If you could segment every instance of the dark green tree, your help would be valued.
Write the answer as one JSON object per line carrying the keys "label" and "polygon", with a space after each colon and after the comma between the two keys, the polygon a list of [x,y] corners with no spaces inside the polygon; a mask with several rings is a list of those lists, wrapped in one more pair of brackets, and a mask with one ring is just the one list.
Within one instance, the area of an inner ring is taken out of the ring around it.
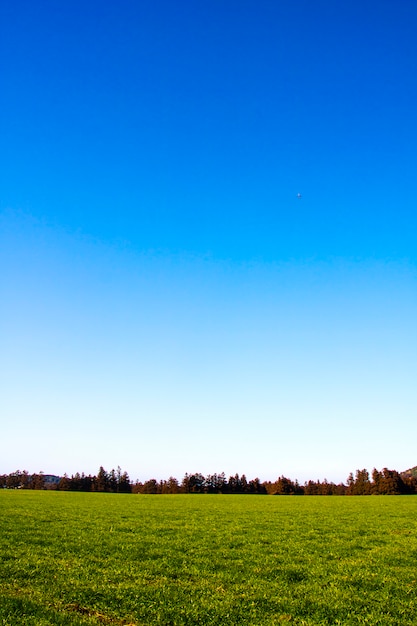
{"label": "dark green tree", "polygon": [[105,469],[101,466],[100,465],[99,471],[96,477],[95,476],[94,485],[95,491],[101,492],[105,492],[109,490],[108,488],[109,486],[109,478],[108,474]]}

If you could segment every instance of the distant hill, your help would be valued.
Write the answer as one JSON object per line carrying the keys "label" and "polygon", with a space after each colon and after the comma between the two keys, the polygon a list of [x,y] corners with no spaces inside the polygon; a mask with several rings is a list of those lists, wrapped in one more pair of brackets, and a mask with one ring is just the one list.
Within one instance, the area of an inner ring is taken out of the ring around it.
{"label": "distant hill", "polygon": [[62,478],[59,476],[47,474],[45,474],[43,475],[44,483],[49,484],[58,484]]}
{"label": "distant hill", "polygon": [[412,476],[413,477],[417,477],[417,466],[416,465],[415,467],[408,469],[402,472],[401,471],[401,476],[408,477]]}

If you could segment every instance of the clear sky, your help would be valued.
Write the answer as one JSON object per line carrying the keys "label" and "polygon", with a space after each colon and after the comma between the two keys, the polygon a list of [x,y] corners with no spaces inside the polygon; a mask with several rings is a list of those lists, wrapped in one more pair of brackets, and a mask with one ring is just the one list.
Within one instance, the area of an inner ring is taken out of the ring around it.
{"label": "clear sky", "polygon": [[248,477],[345,480],[349,472],[362,467],[404,470],[417,464],[417,158],[417,3],[413,0],[370,0],[358,3],[323,0],[216,0],[30,1],[3,2],[0,9],[0,299],[0,474],[19,469],[59,474],[123,467],[133,479],[183,477],[185,472],[244,474]]}

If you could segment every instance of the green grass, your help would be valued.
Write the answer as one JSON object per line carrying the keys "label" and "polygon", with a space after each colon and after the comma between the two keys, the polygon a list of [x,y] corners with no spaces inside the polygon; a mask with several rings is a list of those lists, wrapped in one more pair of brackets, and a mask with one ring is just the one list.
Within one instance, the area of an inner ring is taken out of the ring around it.
{"label": "green grass", "polygon": [[415,625],[417,621],[417,497],[282,497],[201,495],[151,496],[4,490],[0,492],[0,625],[7,626],[25,625],[46,626],[99,624],[148,626],[157,625],[280,625],[288,623],[300,625]]}

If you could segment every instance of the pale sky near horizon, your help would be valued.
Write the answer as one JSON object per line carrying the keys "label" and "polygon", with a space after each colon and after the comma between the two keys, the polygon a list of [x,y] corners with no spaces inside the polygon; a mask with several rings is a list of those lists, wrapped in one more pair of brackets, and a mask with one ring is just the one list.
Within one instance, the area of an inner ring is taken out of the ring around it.
{"label": "pale sky near horizon", "polygon": [[181,477],[187,472],[239,474],[273,480],[282,474],[302,482],[309,479],[345,481],[350,471],[387,467],[401,471],[417,464],[417,222],[416,211],[417,5],[412,1],[371,0],[361,4],[325,0],[197,2],[183,1],[63,2],[18,0],[0,7],[0,90],[2,97],[0,124],[0,387],[1,405],[0,474],[20,470],[60,474],[121,467],[134,479]]}

